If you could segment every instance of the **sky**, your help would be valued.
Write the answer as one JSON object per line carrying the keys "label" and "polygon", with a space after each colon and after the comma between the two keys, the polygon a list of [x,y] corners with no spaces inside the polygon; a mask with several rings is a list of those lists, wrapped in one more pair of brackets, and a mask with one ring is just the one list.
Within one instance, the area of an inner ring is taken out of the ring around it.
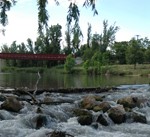
{"label": "sky", "polygon": [[[88,23],[91,23],[92,27],[92,34],[96,33],[101,34],[103,30],[103,21],[107,19],[110,26],[114,24],[119,27],[119,31],[116,34],[116,41],[129,41],[133,37],[137,35],[142,38],[147,37],[150,39],[150,32],[149,28],[150,24],[150,19],[149,15],[150,11],[150,0],[96,0],[96,8],[99,14],[94,17],[91,8],[86,9],[85,7],[82,7],[84,0],[76,0],[79,6],[80,12],[80,26],[84,36],[82,43],[86,43],[86,39]],[[0,32],[0,47],[4,44],[10,45],[13,41],[17,41],[18,44],[22,42],[26,43],[27,39],[30,38],[35,41],[38,35],[37,31],[38,27],[38,21],[37,14],[38,16],[37,0],[19,0],[16,4],[8,13],[8,18],[9,24],[5,27],[6,31],[4,36]],[[68,4],[69,6],[68,0],[59,0],[60,4],[59,6],[55,6],[54,0],[49,0],[49,3],[47,7],[48,12],[50,17],[49,20],[49,26],[59,24],[62,26],[63,37],[66,29],[66,17],[68,9]]]}

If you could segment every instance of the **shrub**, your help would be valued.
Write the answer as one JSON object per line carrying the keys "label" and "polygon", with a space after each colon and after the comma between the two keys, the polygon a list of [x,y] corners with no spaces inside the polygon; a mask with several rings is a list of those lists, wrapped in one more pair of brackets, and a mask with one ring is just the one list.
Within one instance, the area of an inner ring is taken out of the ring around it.
{"label": "shrub", "polygon": [[73,68],[75,65],[75,60],[71,54],[67,56],[66,61],[64,67],[65,71],[69,73],[71,73],[73,69]]}

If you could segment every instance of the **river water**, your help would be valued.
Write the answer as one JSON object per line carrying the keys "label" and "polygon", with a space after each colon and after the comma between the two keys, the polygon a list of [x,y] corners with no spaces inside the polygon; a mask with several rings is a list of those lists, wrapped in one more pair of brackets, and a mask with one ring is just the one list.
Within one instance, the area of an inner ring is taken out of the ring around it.
{"label": "river water", "polygon": [[[57,105],[42,105],[41,109],[44,113],[45,118],[46,117],[47,121],[45,125],[39,129],[35,129],[35,119],[37,116],[36,110],[37,106],[24,101],[24,106],[22,110],[18,113],[11,112],[4,110],[0,110],[0,137],[48,137],[47,134],[54,130],[59,131],[64,131],[73,136],[78,137],[150,137],[150,109],[149,105],[145,104],[140,108],[134,108],[134,111],[140,112],[146,116],[147,120],[147,124],[137,123],[129,123],[127,122],[119,125],[112,122],[109,126],[103,126],[99,124],[97,130],[91,126],[82,126],[77,122],[77,118],[72,114],[72,110],[77,107],[82,98],[90,94],[94,94],[104,96],[106,101],[111,102],[112,106],[116,105],[116,100],[123,97],[132,95],[133,96],[141,97],[145,98],[150,102],[150,92],[149,77],[102,77],[96,76],[98,77],[87,76],[81,75],[83,76],[62,75],[58,76],[57,74],[46,74],[48,75],[43,74],[38,86],[40,88],[56,88],[65,87],[63,88],[72,87],[82,87],[109,86],[116,86],[120,89],[118,91],[98,94],[94,93],[69,94],[55,93],[44,93],[37,96],[38,99],[42,99],[46,96],[50,96],[52,100],[61,100],[70,101],[74,103],[64,103]],[[0,74],[0,81],[1,87],[12,87],[10,88],[19,87],[25,87],[34,88],[37,78],[37,74],[27,74]],[[49,76],[54,76],[53,78]],[[0,100],[0,105],[2,102]]]}
{"label": "river water", "polygon": [[[78,88],[87,87],[95,87],[114,86],[131,84],[149,84],[150,82],[150,77],[132,76],[123,76],[125,77],[119,76],[102,76],[80,75],[76,75],[62,74],[54,72],[48,72],[50,73],[45,73],[41,74],[41,78],[38,85],[38,88],[44,89],[55,88],[67,88],[74,87]],[[11,88],[19,87],[23,87],[34,88],[37,80],[38,79],[38,75],[34,73],[0,73],[0,86],[5,87],[13,87]]]}

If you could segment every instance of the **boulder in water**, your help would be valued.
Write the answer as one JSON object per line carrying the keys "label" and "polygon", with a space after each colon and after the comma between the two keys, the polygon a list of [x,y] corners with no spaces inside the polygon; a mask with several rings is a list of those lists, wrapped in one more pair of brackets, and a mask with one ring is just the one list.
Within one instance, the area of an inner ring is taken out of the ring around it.
{"label": "boulder in water", "polygon": [[100,123],[101,125],[108,126],[109,124],[109,123],[106,116],[104,114],[100,114],[97,119],[96,122]]}
{"label": "boulder in water", "polygon": [[143,100],[142,100],[137,97],[128,96],[123,98],[122,98],[117,101],[117,103],[123,105],[125,107],[130,108],[139,107],[142,102],[143,104]]}
{"label": "boulder in water", "polygon": [[99,104],[94,107],[93,109],[95,112],[99,111],[103,111],[104,113],[110,109],[111,107],[109,103],[107,102],[103,102]]}
{"label": "boulder in water", "polygon": [[113,107],[106,112],[108,112],[108,116],[112,119],[113,122],[117,124],[121,124],[121,123],[125,122],[126,118],[126,115],[124,114],[126,114],[124,109],[123,106],[116,106],[118,107]]}
{"label": "boulder in water", "polygon": [[93,108],[96,104],[96,100],[94,96],[86,96],[81,102],[81,108],[85,109],[92,110]]}
{"label": "boulder in water", "polygon": [[18,112],[23,108],[23,105],[15,98],[17,97],[9,96],[11,97],[7,97],[5,101],[1,104],[1,109],[4,109],[9,111]]}
{"label": "boulder in water", "polygon": [[147,123],[147,120],[145,115],[141,113],[135,112],[133,112],[132,115],[133,118],[133,122],[146,123]]}

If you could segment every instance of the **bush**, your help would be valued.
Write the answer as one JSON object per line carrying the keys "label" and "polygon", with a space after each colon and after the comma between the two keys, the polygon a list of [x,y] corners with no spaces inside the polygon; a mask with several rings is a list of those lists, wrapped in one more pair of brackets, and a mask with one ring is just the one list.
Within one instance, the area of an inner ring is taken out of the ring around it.
{"label": "bush", "polygon": [[64,67],[65,71],[68,73],[72,73],[73,68],[75,65],[75,60],[71,54],[67,56],[66,61]]}

